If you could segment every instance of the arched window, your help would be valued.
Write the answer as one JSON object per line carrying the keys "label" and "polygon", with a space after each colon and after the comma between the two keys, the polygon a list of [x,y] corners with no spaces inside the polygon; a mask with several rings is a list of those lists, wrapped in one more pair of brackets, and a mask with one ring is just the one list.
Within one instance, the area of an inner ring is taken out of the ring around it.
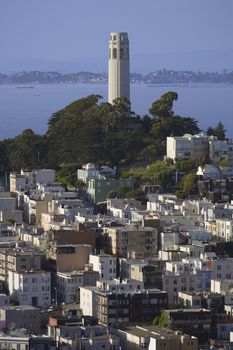
{"label": "arched window", "polygon": [[115,48],[113,48],[113,58],[116,59],[117,59],[117,49]]}
{"label": "arched window", "polygon": [[109,59],[111,59],[111,49],[109,49]]}
{"label": "arched window", "polygon": [[124,59],[124,50],[122,47],[120,50],[120,59]]}

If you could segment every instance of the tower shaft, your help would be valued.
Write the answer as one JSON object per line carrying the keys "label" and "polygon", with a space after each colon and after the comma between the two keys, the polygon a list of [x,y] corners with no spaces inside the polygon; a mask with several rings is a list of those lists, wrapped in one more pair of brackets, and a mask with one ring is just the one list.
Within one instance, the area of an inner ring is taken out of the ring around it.
{"label": "tower shaft", "polygon": [[130,76],[129,53],[129,42],[127,33],[118,32],[114,32],[110,34],[109,49],[109,53],[108,76],[108,102],[113,104],[113,100],[120,97],[126,97],[130,102]]}

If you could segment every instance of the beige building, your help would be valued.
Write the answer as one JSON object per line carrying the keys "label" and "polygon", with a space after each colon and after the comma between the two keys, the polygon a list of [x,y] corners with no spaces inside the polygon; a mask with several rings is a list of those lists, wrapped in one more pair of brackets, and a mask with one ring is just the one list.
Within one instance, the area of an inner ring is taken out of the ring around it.
{"label": "beige building", "polygon": [[112,104],[115,99],[122,97],[126,97],[129,102],[130,100],[130,78],[129,55],[129,45],[128,34],[121,32],[112,32],[110,35],[109,47],[108,80],[108,102]]}
{"label": "beige building", "polygon": [[58,272],[70,272],[76,270],[82,270],[84,269],[86,264],[88,264],[89,260],[89,255],[92,253],[93,249],[91,245],[84,244],[70,245],[72,244],[68,245],[60,245],[49,250],[48,251],[48,258],[56,261],[56,267]]}
{"label": "beige building", "polygon": [[47,239],[45,233],[44,235],[40,235],[32,233],[26,232],[21,232],[20,235],[20,240],[22,241],[31,243],[34,246],[38,248],[39,248],[40,251],[45,252],[47,248]]}
{"label": "beige building", "polygon": [[25,200],[24,203],[24,207],[25,217],[26,221],[30,224],[39,226],[41,223],[41,217],[42,213],[47,212],[48,208],[48,200],[47,200],[40,198],[32,198],[25,196],[24,195]]}
{"label": "beige building", "polygon": [[5,249],[7,250],[0,249],[0,281],[8,282],[8,271],[19,272],[34,270],[41,270],[42,261],[45,256],[42,252],[37,251],[34,249],[29,249],[25,250],[19,249],[14,250],[12,249]]}
{"label": "beige building", "polygon": [[155,257],[158,252],[158,231],[156,228],[137,226],[124,226],[126,227],[104,228],[104,233],[107,238],[107,247],[110,253],[121,257],[136,258],[134,259],[142,258]]}
{"label": "beige building", "polygon": [[201,295],[194,292],[192,293],[186,292],[178,292],[178,299],[180,303],[185,307],[183,308],[199,308],[203,305],[201,303],[202,299]]}

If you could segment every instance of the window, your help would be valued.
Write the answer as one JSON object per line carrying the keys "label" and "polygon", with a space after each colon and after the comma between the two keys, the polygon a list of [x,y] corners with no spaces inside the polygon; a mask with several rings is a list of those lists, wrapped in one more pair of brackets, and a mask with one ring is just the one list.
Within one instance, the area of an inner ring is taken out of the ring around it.
{"label": "window", "polygon": [[115,48],[113,48],[113,58],[116,59],[117,59],[117,49]]}
{"label": "window", "polygon": [[124,51],[122,47],[120,50],[120,59],[123,59],[124,57]]}

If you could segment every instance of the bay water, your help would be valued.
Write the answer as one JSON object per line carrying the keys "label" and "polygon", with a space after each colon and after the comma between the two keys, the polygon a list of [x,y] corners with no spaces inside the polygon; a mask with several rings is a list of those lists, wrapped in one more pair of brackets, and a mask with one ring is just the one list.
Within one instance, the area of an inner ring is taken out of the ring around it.
{"label": "bay water", "polygon": [[[101,95],[107,102],[107,84],[49,84],[47,85],[25,85],[21,86],[11,85],[0,85],[0,139],[11,138],[20,134],[25,128],[30,128],[35,132],[41,134],[45,133],[47,129],[47,123],[52,114],[77,99],[93,94]],[[147,114],[151,104],[163,94],[168,91],[176,91],[178,94],[178,100],[174,104],[174,110],[176,114],[187,117],[192,117],[198,120],[200,129],[206,130],[208,126],[214,126],[220,121],[224,124],[228,137],[233,137],[233,85],[211,84],[169,85],[159,85],[149,86],[141,84],[131,84],[131,100],[132,110],[137,114],[142,115]]]}

